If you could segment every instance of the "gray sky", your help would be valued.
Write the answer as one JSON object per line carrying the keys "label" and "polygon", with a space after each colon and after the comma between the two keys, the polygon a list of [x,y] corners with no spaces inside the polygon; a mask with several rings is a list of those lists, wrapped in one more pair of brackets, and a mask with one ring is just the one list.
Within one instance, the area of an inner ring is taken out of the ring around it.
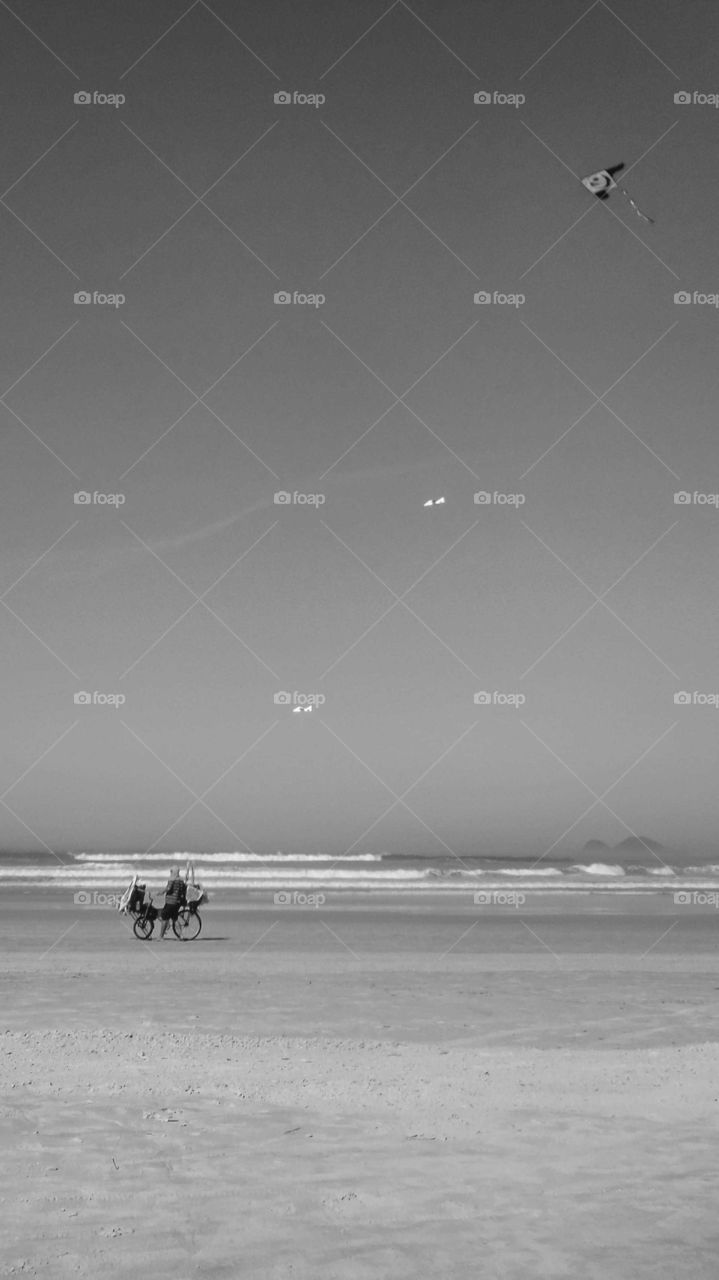
{"label": "gray sky", "polygon": [[[717,9],[712,3],[567,2],[290,4],[74,4],[24,0],[2,9],[3,150],[0,445],[1,847],[118,848],[540,853],[638,832],[687,849],[711,846],[716,823],[717,707],[674,704],[676,690],[717,694],[715,573],[719,512],[710,502],[674,504],[675,491],[719,492],[716,422],[719,310],[710,304],[675,305],[674,292],[716,294],[717,109],[707,102],[674,103],[675,93],[716,94]],[[603,205],[577,179],[623,160],[620,183],[655,224],[640,220],[618,190]],[[273,703],[279,689],[326,697],[312,715]],[[474,705],[477,690],[524,695],[524,705]],[[124,706],[73,704],[78,690],[125,696]],[[278,290],[325,296],[323,305],[275,305]],[[478,290],[525,296],[522,306],[473,303]],[[79,290],[125,296],[122,306],[73,303]],[[473,103],[478,90],[526,96],[523,105]],[[524,495],[523,505],[473,502],[477,490]],[[73,103],[76,92],[126,95],[123,105]],[[274,103],[275,92],[325,95],[323,105]],[[76,492],[124,495],[123,505],[73,503]],[[324,496],[322,504],[275,504],[275,491]]]}

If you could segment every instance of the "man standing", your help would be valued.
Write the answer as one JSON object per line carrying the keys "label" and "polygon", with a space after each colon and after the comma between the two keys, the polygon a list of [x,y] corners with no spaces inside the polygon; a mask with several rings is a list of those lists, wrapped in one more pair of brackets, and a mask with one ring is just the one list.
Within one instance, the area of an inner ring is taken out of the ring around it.
{"label": "man standing", "polygon": [[161,927],[159,936],[160,940],[165,936],[169,923],[177,918],[179,911],[185,900],[185,885],[179,874],[179,868],[175,867],[170,869],[170,874],[165,893],[165,904],[161,912]]}

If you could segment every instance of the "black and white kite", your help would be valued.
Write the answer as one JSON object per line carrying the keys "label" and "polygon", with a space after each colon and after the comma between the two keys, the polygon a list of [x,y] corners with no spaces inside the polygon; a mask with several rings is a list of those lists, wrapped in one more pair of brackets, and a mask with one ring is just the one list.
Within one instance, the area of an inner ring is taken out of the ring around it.
{"label": "black and white kite", "polygon": [[611,190],[618,190],[627,201],[639,218],[648,223],[653,224],[654,220],[643,213],[627,191],[614,180],[614,176],[624,168],[624,164],[622,163],[609,168],[598,171],[581,179],[583,185],[600,200],[608,200]]}
{"label": "black and white kite", "polygon": [[445,503],[445,497],[442,496],[437,498],[428,500],[423,503],[424,507],[430,507],[438,505],[441,505]]}

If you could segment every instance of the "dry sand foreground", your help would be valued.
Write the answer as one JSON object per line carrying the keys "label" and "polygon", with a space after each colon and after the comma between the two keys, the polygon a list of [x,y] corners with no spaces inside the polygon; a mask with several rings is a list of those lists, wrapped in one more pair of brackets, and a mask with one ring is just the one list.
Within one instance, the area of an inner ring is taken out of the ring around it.
{"label": "dry sand foreground", "polygon": [[287,949],[232,951],[233,924],[225,920],[212,945],[133,944],[109,933],[106,920],[88,922],[43,957],[29,927],[4,930],[4,1033],[0,1039],[3,1276],[74,1277],[257,1277],[262,1280],[375,1280],[384,1277],[627,1280],[715,1277],[718,1257],[716,1146],[719,1087],[719,1045],[715,1044],[719,974],[714,941],[711,954],[617,961],[617,957],[499,956],[443,956]]}

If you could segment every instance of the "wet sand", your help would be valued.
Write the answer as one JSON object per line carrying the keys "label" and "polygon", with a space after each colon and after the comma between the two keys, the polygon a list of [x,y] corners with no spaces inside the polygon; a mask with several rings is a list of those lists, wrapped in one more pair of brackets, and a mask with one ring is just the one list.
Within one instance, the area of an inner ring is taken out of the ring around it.
{"label": "wet sand", "polygon": [[207,908],[198,942],[137,942],[118,913],[6,895],[0,915],[1,994],[0,1097],[2,1275],[130,1277],[145,1269],[158,1277],[259,1277],[274,1280],[364,1280],[371,1277],[577,1277],[708,1277],[716,1274],[715,1157],[719,1088],[719,927],[713,915],[649,911],[570,915],[557,911],[481,916],[446,902],[418,910]]}

